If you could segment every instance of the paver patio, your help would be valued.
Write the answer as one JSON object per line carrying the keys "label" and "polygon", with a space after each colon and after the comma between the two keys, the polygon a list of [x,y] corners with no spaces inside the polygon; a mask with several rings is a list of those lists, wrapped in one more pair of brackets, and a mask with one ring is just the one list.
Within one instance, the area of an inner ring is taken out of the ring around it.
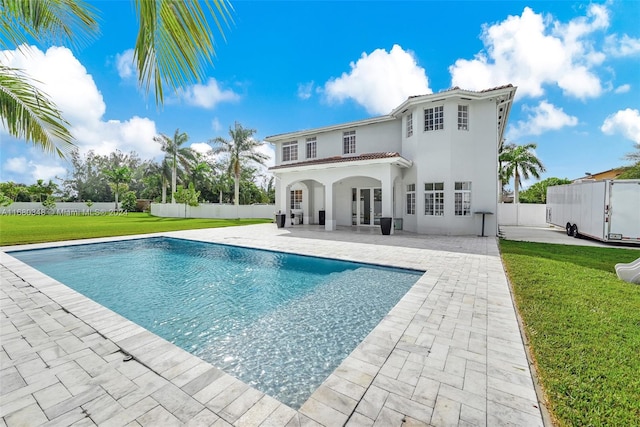
{"label": "paver patio", "polygon": [[[461,426],[544,425],[509,289],[494,237],[465,237],[421,236],[406,233],[383,237],[376,229],[324,231],[314,226],[277,229],[273,223],[242,227],[159,233],[168,236],[425,270],[427,271],[394,308],[297,411],[234,378],[2,252],[1,256],[0,407],[1,425],[94,425],[117,426],[133,425],[338,426]],[[20,247],[37,248],[61,245],[56,243]],[[90,242],[124,239],[110,238]]]}

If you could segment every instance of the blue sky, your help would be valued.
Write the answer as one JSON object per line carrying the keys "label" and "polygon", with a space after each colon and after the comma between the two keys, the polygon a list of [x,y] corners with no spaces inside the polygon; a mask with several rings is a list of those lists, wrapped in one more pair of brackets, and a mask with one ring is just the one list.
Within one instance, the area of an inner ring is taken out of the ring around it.
{"label": "blue sky", "polygon": [[[542,177],[578,178],[586,172],[596,173],[625,164],[623,158],[640,140],[640,1],[577,2],[569,1],[521,2],[517,1],[311,2],[233,1],[233,24],[225,31],[226,41],[216,34],[216,58],[204,81],[167,96],[164,107],[158,109],[152,96],[140,90],[131,69],[131,54],[138,26],[131,1],[94,1],[100,12],[101,34],[81,47],[39,46],[31,49],[26,57],[12,50],[0,54],[1,63],[22,68],[38,80],[66,115],[81,152],[136,151],[142,159],[161,158],[160,146],[151,139],[160,132],[171,136],[176,129],[187,132],[195,149],[203,150],[206,141],[219,136],[228,137],[228,129],[235,121],[257,130],[256,137],[261,140],[270,135],[368,118],[388,113],[408,96],[437,92],[454,86],[477,91],[510,83],[518,88],[507,130],[507,143],[538,143],[536,153],[548,170]],[[39,179],[63,178],[69,164],[9,136],[0,126],[0,179],[30,184]],[[272,154],[272,147],[264,146],[265,153]]]}

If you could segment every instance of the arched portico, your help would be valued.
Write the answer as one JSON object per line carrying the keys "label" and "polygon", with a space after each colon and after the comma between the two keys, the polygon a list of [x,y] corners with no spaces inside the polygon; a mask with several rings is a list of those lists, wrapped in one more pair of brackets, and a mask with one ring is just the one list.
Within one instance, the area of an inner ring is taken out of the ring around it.
{"label": "arched portico", "polygon": [[394,153],[385,153],[395,155],[381,158],[369,159],[355,158],[351,161],[347,161],[318,165],[296,165],[274,168],[277,181],[276,205],[281,212],[286,213],[289,219],[291,212],[291,192],[303,187],[301,206],[309,212],[303,214],[306,221],[316,223],[316,212],[324,210],[326,230],[335,230],[337,225],[353,225],[354,209],[356,214],[356,223],[360,225],[376,225],[376,217],[394,217],[394,185],[402,174],[402,169],[410,167],[412,163]]}

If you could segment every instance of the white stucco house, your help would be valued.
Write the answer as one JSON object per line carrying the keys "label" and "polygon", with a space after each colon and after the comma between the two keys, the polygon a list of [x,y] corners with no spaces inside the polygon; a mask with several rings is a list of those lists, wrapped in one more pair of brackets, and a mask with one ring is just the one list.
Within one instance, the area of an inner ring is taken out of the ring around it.
{"label": "white stucco house", "polygon": [[379,226],[381,217],[393,217],[396,228],[422,234],[457,235],[481,234],[483,211],[485,215],[485,234],[497,235],[498,175],[498,153],[516,90],[511,84],[481,91],[472,91],[455,88],[432,94],[410,97],[388,115],[336,125],[270,136],[265,139],[274,145],[276,155],[275,166],[270,168],[276,179],[276,208],[287,215],[287,226],[298,223],[324,225],[326,230],[333,230],[338,226]]}

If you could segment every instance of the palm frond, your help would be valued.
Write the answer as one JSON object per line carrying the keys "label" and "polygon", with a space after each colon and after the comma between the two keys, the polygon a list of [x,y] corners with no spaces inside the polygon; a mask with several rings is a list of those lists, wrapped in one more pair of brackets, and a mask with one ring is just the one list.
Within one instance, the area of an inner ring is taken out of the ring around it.
{"label": "palm frond", "polygon": [[[156,102],[159,106],[164,100],[163,84],[168,83],[174,90],[185,86],[190,82],[203,80],[205,76],[205,65],[212,64],[215,54],[214,41],[207,17],[198,0],[136,0],[136,10],[140,23],[140,27],[134,51],[134,61],[137,65],[139,82],[148,94],[153,83]],[[206,6],[218,28],[224,37],[219,15],[228,26],[231,10],[226,0],[204,0]]]}
{"label": "palm frond", "polygon": [[34,81],[25,76],[20,70],[0,65],[0,119],[3,125],[11,135],[17,138],[24,139],[43,149],[48,152],[55,153],[62,157],[71,152],[75,146],[73,142],[73,137],[67,127],[69,123],[63,119],[61,113],[47,95],[34,86]]}
{"label": "palm frond", "polygon": [[40,43],[55,44],[66,42],[77,45],[97,35],[99,31],[95,7],[81,0],[0,0],[0,46],[4,48],[11,48],[30,42],[29,37]]}

